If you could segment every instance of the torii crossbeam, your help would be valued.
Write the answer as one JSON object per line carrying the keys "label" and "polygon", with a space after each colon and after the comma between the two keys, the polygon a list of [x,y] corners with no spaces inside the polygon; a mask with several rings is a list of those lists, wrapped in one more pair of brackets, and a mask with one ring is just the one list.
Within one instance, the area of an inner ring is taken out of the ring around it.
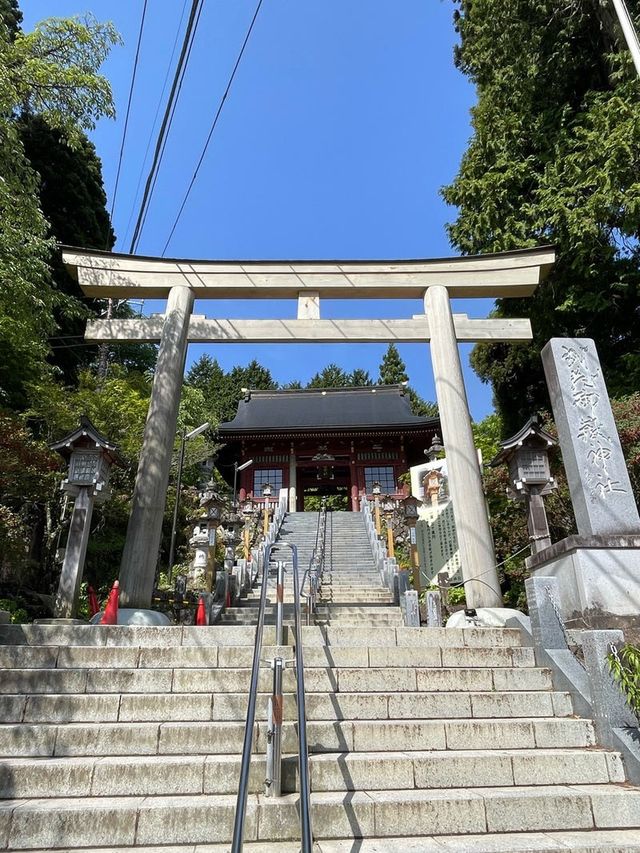
{"label": "torii crossbeam", "polygon": [[[333,342],[429,342],[444,443],[467,602],[472,607],[501,605],[501,596],[457,342],[528,341],[532,336],[529,320],[477,319],[452,314],[450,298],[529,297],[549,272],[556,258],[552,246],[510,252],[429,260],[380,261],[207,261],[173,260],[64,248],[63,260],[88,297],[124,299],[167,298],[165,315],[131,320],[97,320],[87,324],[87,341],[160,341],[160,345],[120,574],[121,602],[128,607],[150,607],[188,342],[242,343]],[[398,320],[320,319],[321,299],[390,299],[423,298],[426,314]],[[210,319],[192,314],[194,299],[298,299],[297,318],[280,320]]]}

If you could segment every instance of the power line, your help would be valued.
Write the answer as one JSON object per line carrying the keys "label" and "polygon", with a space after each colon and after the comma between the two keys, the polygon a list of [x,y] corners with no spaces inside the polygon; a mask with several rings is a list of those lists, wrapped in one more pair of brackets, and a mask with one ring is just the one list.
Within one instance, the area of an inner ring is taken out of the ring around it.
{"label": "power line", "polygon": [[124,125],[119,154],[118,163],[115,181],[110,212],[110,217],[113,222],[113,217],[119,184],[124,151],[130,115],[133,94],[139,61],[140,51],[146,15],[148,0],[144,0],[136,48],[134,63],[130,85]]}
{"label": "power line", "polygon": [[177,66],[175,71],[169,96],[157,139],[152,162],[148,175],[130,247],[129,252],[134,253],[141,235],[142,225],[150,199],[155,175],[164,146],[164,138],[170,131],[174,113],[174,102],[179,83],[182,77],[187,56],[190,52],[190,45],[194,36],[203,0],[193,0]]}
{"label": "power line", "polygon": [[253,29],[264,0],[259,0],[235,63],[223,95],[218,107],[200,156],[167,239],[162,252],[163,257],[171,240],[182,214],[207,152],[208,148],[229,93],[253,30]]}
{"label": "power line", "polygon": [[169,78],[187,5],[188,0],[183,0],[183,4],[169,60],[167,64],[165,75],[161,91],[159,96],[153,121],[148,136],[145,152],[139,172],[134,196],[130,214],[123,237],[123,242],[126,242],[135,212],[135,204],[141,187],[143,174],[157,122]]}
{"label": "power line", "polygon": [[141,234],[144,229],[150,206],[150,202],[155,190],[171,128],[185,77],[186,70],[188,66],[203,7],[203,3],[199,8],[193,28],[193,35],[188,47],[180,78],[178,83],[172,105],[168,123],[168,129],[164,137],[149,195],[149,202],[144,213],[140,229]]}

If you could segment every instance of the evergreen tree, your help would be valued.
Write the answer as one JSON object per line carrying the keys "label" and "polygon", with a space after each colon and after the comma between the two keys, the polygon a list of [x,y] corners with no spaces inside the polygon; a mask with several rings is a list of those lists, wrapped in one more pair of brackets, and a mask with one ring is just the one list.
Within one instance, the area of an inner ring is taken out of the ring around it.
{"label": "evergreen tree", "polygon": [[349,374],[333,362],[321,371],[315,374],[309,382],[307,388],[333,388],[346,387],[351,384]]}
{"label": "evergreen tree", "polygon": [[355,387],[363,387],[372,386],[374,383],[370,376],[368,371],[360,368],[355,368],[349,376],[349,384]]}
{"label": "evergreen tree", "polygon": [[401,357],[396,345],[390,342],[379,367],[379,382],[383,385],[388,385],[401,384],[409,380],[405,364]]}
{"label": "evergreen tree", "polygon": [[20,30],[20,26],[23,17],[18,5],[17,0],[0,0],[0,20],[4,23],[8,30],[11,37],[15,37]]}
{"label": "evergreen tree", "polygon": [[[506,434],[515,431],[533,411],[549,405],[539,352],[551,336],[586,336],[595,340],[612,395],[631,393],[640,385],[640,211],[637,176],[640,169],[640,84],[610,16],[603,18],[605,3],[572,0],[561,9],[555,0],[457,0],[456,20],[462,41],[456,52],[456,64],[475,84],[479,99],[472,112],[474,133],[454,182],[443,190],[444,199],[460,211],[449,231],[452,244],[464,253],[481,253],[530,247],[545,242],[558,247],[558,260],[550,277],[529,300],[498,300],[495,317],[531,316],[534,333],[534,345],[480,344],[473,351],[472,364],[482,379],[491,383]],[[637,27],[638,1],[628,3]]]}

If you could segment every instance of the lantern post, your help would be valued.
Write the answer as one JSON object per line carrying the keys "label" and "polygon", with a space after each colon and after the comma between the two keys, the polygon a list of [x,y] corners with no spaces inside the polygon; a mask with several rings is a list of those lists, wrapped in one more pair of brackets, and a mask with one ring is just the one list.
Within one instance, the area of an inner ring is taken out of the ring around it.
{"label": "lantern post", "polygon": [[537,417],[532,417],[518,433],[500,444],[501,449],[490,463],[492,468],[502,464],[508,464],[511,484],[507,489],[509,499],[525,501],[528,517],[527,522],[532,556],[552,545],[544,506],[543,497],[558,487],[550,472],[548,449],[557,443],[553,437],[539,426]]}
{"label": "lantern post", "polygon": [[62,490],[75,499],[58,590],[54,602],[54,614],[56,618],[71,618],[75,616],[82,579],[94,504],[99,504],[107,500],[111,493],[108,487],[110,472],[113,463],[122,466],[123,462],[115,446],[99,433],[87,417],[83,416],[79,427],[49,447],[58,453],[68,462],[68,474],[61,486]]}
{"label": "lantern post", "polygon": [[418,519],[418,512],[421,502],[410,494],[399,503],[404,514],[405,523],[409,530],[410,540],[410,556],[412,571],[414,588],[419,594],[421,591],[421,576],[418,550],[417,545],[416,526]]}
{"label": "lantern post", "polygon": [[264,521],[263,532],[266,539],[269,531],[270,503],[269,499],[272,493],[272,487],[268,482],[262,486],[262,494],[264,498]]}
{"label": "lantern post", "polygon": [[212,592],[215,579],[215,552],[217,529],[220,524],[223,505],[223,501],[215,490],[215,485],[212,479],[200,494],[200,502],[201,514],[196,520],[196,526],[189,544],[196,549],[192,566],[194,573],[199,569],[204,569],[205,575],[205,585],[208,592]]}
{"label": "lantern post", "polygon": [[385,518],[387,533],[387,544],[388,556],[392,558],[395,557],[395,551],[393,531],[393,513],[396,508],[396,501],[389,495],[387,495],[382,502],[381,508]]}
{"label": "lantern post", "polygon": [[381,534],[381,523],[380,504],[381,484],[377,481],[372,484],[372,493],[374,497],[374,516],[376,533],[379,538]]}

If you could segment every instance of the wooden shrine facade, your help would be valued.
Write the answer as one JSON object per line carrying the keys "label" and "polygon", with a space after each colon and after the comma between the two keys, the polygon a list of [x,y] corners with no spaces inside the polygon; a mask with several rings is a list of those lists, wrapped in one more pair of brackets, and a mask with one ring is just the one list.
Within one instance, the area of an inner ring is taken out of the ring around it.
{"label": "wooden shrine facade", "polygon": [[308,496],[344,496],[344,509],[358,510],[361,495],[371,496],[374,482],[380,484],[382,494],[404,495],[407,490],[398,480],[414,465],[424,461],[424,450],[430,446],[433,436],[439,429],[439,419],[415,416],[411,411],[409,399],[403,386],[377,386],[372,387],[283,391],[249,391],[240,402],[235,420],[219,425],[219,440],[225,444],[218,458],[219,468],[227,480],[232,481],[234,466],[253,460],[252,464],[238,474],[239,500],[262,500],[262,487],[268,483],[276,495],[282,487],[289,491],[289,511],[303,511]]}

